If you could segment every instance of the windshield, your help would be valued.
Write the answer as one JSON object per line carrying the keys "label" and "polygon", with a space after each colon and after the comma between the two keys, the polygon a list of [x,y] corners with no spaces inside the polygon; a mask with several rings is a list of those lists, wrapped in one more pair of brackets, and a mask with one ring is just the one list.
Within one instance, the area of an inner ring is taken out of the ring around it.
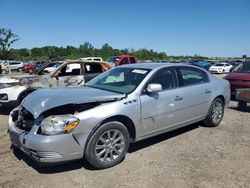
{"label": "windshield", "polygon": [[128,94],[135,90],[137,87],[150,71],[150,69],[146,69],[128,68],[122,68],[118,67],[120,68],[115,68],[98,76],[87,83],[86,82],[86,86],[101,89],[119,93]]}
{"label": "windshield", "polygon": [[118,61],[119,61],[120,58],[117,56],[113,56],[109,58],[108,57],[107,62],[114,63]]}
{"label": "windshield", "polygon": [[250,73],[250,62],[245,62],[247,63],[242,63],[235,67],[236,68],[232,71],[235,72],[243,73],[247,72],[245,73]]}

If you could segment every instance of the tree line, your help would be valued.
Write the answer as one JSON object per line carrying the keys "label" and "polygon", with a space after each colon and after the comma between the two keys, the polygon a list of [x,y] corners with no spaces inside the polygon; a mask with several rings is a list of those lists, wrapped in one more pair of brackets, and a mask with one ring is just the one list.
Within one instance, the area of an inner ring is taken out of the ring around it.
{"label": "tree line", "polygon": [[30,49],[24,48],[18,49],[10,48],[12,44],[19,40],[18,35],[14,34],[10,29],[0,28],[0,59],[5,60],[32,61],[30,60],[40,61],[52,59],[76,59],[84,57],[92,57],[90,56],[102,57],[105,61],[109,56],[129,55],[133,55],[137,56],[141,60],[182,60],[186,59],[187,60],[194,59],[192,60],[206,59],[206,57],[196,55],[192,56],[169,56],[164,52],[157,52],[152,49],[148,49],[144,48],[137,50],[131,48],[119,49],[114,48],[106,43],[100,48],[96,48],[89,42],[85,42],[78,47],[70,46],[63,47],[51,46],[37,47]]}

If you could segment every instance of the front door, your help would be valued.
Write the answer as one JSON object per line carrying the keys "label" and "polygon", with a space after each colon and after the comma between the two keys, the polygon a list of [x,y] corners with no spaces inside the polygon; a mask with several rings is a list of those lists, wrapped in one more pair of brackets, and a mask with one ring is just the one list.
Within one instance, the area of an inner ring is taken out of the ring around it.
{"label": "front door", "polygon": [[155,93],[143,93],[140,98],[141,102],[141,113],[142,131],[141,131],[143,135],[148,135],[162,131],[166,129],[177,126],[187,119],[187,115],[186,100],[189,100],[183,94],[182,89],[184,88],[180,88],[179,85],[175,68],[163,68],[155,73],[152,78],[147,85],[150,83],[157,83],[162,85],[162,91]]}

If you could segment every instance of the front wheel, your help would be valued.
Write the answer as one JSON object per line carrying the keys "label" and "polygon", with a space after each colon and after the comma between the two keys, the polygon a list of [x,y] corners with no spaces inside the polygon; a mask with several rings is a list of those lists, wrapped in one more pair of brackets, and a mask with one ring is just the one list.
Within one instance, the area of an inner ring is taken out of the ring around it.
{"label": "front wheel", "polygon": [[224,103],[221,98],[216,98],[212,103],[210,107],[206,118],[203,122],[206,126],[213,127],[215,127],[219,125],[223,118],[224,114]]}
{"label": "front wheel", "polygon": [[116,121],[112,121],[103,125],[98,129],[96,131],[91,137],[87,145],[85,152],[85,157],[88,162],[94,167],[97,169],[103,169],[111,167],[121,162],[124,158],[126,154],[129,147],[129,133],[126,127],[121,123]]}

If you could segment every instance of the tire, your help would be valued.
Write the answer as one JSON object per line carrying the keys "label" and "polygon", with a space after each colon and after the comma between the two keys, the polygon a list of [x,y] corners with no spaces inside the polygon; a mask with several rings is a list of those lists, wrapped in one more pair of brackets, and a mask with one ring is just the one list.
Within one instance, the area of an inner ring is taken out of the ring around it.
{"label": "tire", "polygon": [[237,106],[240,111],[246,111],[247,106],[247,102],[243,101],[238,101],[238,105]]}
{"label": "tire", "polygon": [[89,163],[92,166],[97,169],[103,169],[111,167],[116,165],[122,161],[124,159],[129,147],[129,137],[130,139],[129,133],[126,127],[121,123],[116,121],[112,121],[102,125],[101,127],[97,129],[91,137],[88,143],[87,144],[85,151],[85,158]]}
{"label": "tire", "polygon": [[21,93],[23,94],[19,95],[17,102],[17,105],[20,105],[22,101],[27,95],[27,93]]}
{"label": "tire", "polygon": [[224,103],[221,98],[218,98],[214,99],[214,100],[210,106],[207,116],[205,120],[203,120],[204,125],[210,127],[215,127],[219,125],[223,118],[224,114]]}
{"label": "tire", "polygon": [[33,72],[32,69],[29,69],[28,72],[31,73]]}
{"label": "tire", "polygon": [[18,70],[17,68],[18,72],[22,72],[22,68],[18,68]]}

